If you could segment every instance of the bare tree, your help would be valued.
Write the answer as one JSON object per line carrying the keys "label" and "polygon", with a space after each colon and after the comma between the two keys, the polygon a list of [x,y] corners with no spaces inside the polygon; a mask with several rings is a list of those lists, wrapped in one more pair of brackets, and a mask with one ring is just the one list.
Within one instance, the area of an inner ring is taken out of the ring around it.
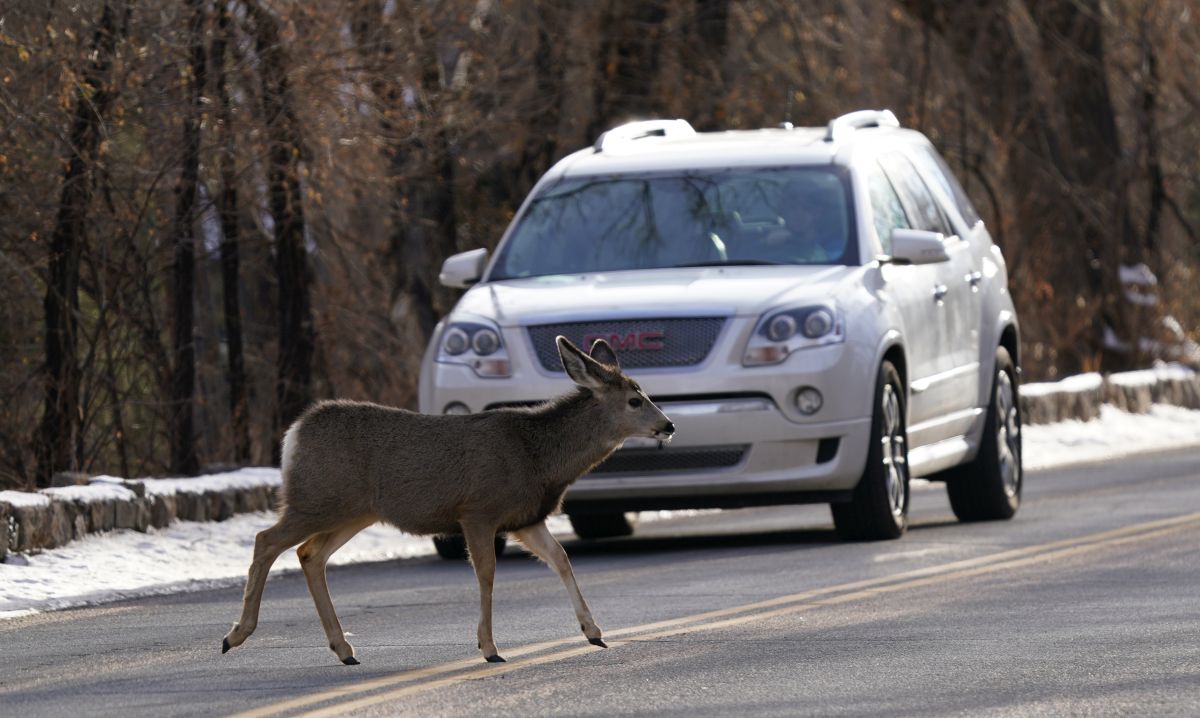
{"label": "bare tree", "polygon": [[[261,91],[268,143],[268,176],[271,216],[274,224],[275,258],[279,311],[277,402],[273,433],[278,434],[296,418],[312,400],[312,373],[315,339],[311,302],[312,275],[308,260],[301,168],[302,144],[288,72],[287,54],[281,38],[279,21],[268,7],[253,1],[247,5],[255,33],[255,50],[261,66]],[[272,441],[274,458],[278,460],[278,441]]]}
{"label": "bare tree", "polygon": [[170,465],[172,472],[187,475],[196,473],[199,465],[196,453],[193,405],[195,390],[195,342],[194,335],[195,263],[195,214],[200,155],[200,120],[203,113],[207,71],[204,38],[207,21],[206,0],[188,0],[190,47],[188,70],[189,103],[183,119],[181,170],[175,187],[176,205],[173,225],[174,253],[172,296],[173,318],[173,359],[171,384]]}
{"label": "bare tree", "polygon": [[218,156],[220,191],[217,203],[221,229],[220,260],[222,282],[223,314],[227,353],[227,378],[234,457],[238,463],[249,463],[250,457],[249,415],[240,300],[240,258],[239,203],[235,169],[236,153],[231,102],[229,94],[226,65],[227,46],[233,33],[228,0],[217,0],[219,8],[217,29],[212,46],[211,55],[214,66],[217,106]]}
{"label": "bare tree", "polygon": [[130,7],[127,3],[116,9],[106,0],[92,40],[92,58],[75,99],[75,109],[61,186],[58,214],[50,247],[49,268],[44,304],[45,320],[45,359],[44,378],[46,390],[43,415],[37,434],[37,486],[47,486],[55,472],[78,467],[79,397],[78,343],[79,267],[87,231],[88,212],[92,197],[94,168],[105,132],[104,126],[116,92],[110,83],[115,51],[128,27]]}

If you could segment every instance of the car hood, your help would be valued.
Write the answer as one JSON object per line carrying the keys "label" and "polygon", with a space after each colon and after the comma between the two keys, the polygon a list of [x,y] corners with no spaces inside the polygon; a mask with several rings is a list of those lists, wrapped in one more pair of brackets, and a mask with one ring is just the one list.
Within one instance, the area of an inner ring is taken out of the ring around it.
{"label": "car hood", "polygon": [[861,272],[862,266],[769,266],[677,268],[550,276],[489,282],[472,288],[460,301],[453,313],[491,318],[503,326],[517,326],[557,321],[636,317],[759,315],[768,309],[795,301],[818,301],[832,297],[840,283],[853,274]]}

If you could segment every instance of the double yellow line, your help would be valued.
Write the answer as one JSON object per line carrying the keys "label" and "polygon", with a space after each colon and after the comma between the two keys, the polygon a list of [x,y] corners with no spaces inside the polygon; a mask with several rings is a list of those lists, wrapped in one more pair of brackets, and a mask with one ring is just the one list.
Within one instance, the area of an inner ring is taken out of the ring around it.
{"label": "double yellow line", "polygon": [[[1158,537],[1178,531],[1200,527],[1200,512],[1083,536],[1021,548],[915,570],[787,595],[762,601],[606,632],[605,637],[611,650],[634,641],[647,641],[687,633],[710,631],[879,596],[1072,557]],[[261,718],[283,714],[297,714],[307,718],[330,717],[466,681],[492,677],[525,668],[560,661],[595,652],[597,648],[582,643],[582,639],[576,636],[517,647],[503,651],[510,661],[503,664],[483,664],[477,656],[335,688],[238,713],[231,718]]]}

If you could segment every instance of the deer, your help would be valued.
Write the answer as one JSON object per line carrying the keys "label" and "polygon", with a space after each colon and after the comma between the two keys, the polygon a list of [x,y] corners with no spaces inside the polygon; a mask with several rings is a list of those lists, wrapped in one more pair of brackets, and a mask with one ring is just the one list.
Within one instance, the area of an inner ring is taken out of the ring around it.
{"label": "deer", "polygon": [[575,383],[574,390],[533,407],[499,409],[464,415],[428,415],[366,402],[331,400],[313,404],[284,433],[281,454],[281,501],[276,524],[258,533],[245,587],[241,617],[223,639],[222,654],[242,644],[256,629],[263,590],[270,567],[282,552],[294,546],[331,650],[344,665],[358,665],[353,646],[347,641],[327,590],[327,560],[359,531],[381,520],[414,535],[463,534],[480,592],[480,617],[477,629],[478,647],[487,663],[503,662],[492,632],[492,595],[496,561],[494,537],[505,532],[553,570],[565,585],[583,636],[594,646],[607,647],[577,584],[567,553],[545,524],[547,516],[560,508],[567,487],[609,457],[627,438],[646,437],[666,444],[674,436],[675,426],[634,380],[623,373],[613,348],[598,338],[587,354],[561,335],[555,340],[566,375]]}

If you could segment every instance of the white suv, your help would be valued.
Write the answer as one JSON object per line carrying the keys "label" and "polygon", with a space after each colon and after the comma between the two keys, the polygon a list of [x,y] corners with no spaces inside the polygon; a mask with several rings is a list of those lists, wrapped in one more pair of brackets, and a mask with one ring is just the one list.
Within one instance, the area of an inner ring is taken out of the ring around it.
{"label": "white suv", "polygon": [[619,126],[548,170],[521,207],[490,260],[482,248],[447,259],[440,280],[451,287],[471,287],[436,330],[423,362],[419,402],[423,413],[466,413],[530,405],[560,394],[570,387],[554,346],[559,333],[585,348],[601,336],[617,349],[623,367],[677,425],[676,440],[667,448],[631,441],[569,490],[563,504],[579,537],[594,538],[630,533],[625,511],[829,502],[839,532],[860,539],[899,537],[906,528],[910,475],[945,480],[953,508],[960,520],[1009,519],[1018,508],[1022,483],[1020,422],[1017,402],[1019,339],[1003,256],[945,162],[921,133],[901,128],[890,111],[860,111],[834,119],[827,127],[697,133],[684,120],[652,120]]}

